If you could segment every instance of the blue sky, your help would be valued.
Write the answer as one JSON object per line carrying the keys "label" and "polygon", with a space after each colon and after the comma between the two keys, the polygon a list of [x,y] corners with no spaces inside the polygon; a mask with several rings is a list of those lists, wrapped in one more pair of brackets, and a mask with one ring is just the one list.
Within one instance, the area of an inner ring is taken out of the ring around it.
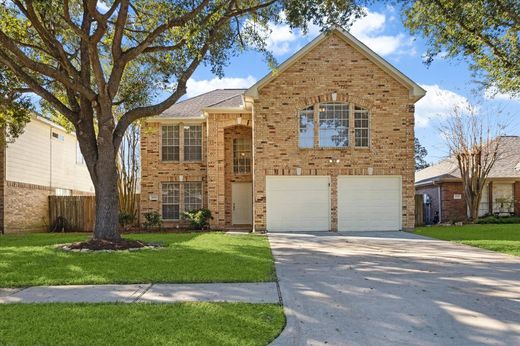
{"label": "blue sky", "polygon": [[[436,59],[429,67],[422,63],[422,55],[427,49],[423,39],[419,37],[412,37],[402,25],[399,10],[392,7],[380,5],[367,8],[367,15],[353,24],[351,33],[428,91],[427,95],[416,104],[416,135],[429,152],[427,160],[435,163],[447,154],[440,138],[438,128],[442,121],[444,115],[456,105],[465,103],[474,98],[470,95],[478,88],[466,62],[461,59]],[[270,71],[261,54],[254,52],[246,52],[232,59],[225,71],[225,77],[221,80],[212,75],[206,67],[199,68],[188,83],[187,96],[191,97],[216,88],[229,88],[248,87],[261,78]],[[306,37],[298,32],[291,32],[286,25],[271,26],[272,32],[269,36],[268,45],[278,61],[282,62],[320,33],[314,26]],[[520,135],[520,98],[512,99],[506,95],[499,94],[490,99],[489,94],[485,94],[483,99],[488,99],[488,109],[499,109],[509,115],[511,125],[507,134]]]}

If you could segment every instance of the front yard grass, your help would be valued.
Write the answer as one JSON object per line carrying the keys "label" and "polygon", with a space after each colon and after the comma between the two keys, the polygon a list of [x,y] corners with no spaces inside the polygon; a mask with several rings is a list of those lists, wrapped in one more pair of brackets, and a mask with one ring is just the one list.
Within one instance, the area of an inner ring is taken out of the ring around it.
{"label": "front yard grass", "polygon": [[273,304],[217,303],[141,304],[14,304],[0,305],[0,345],[266,345],[276,337],[284,326],[285,318],[281,306]]}
{"label": "front yard grass", "polygon": [[444,240],[449,240],[468,245],[508,254],[513,255],[520,256],[520,224],[479,224],[475,225],[453,226],[446,227],[442,226],[427,227],[423,227],[416,229],[415,233],[421,235]]}
{"label": "front yard grass", "polygon": [[196,283],[219,282],[258,282],[275,280],[274,265],[267,237],[256,235],[228,235],[221,233],[156,234],[137,234],[125,235],[126,238],[137,239],[152,242],[163,242],[167,247],[159,249],[149,249],[132,252],[94,253],[83,253],[65,252],[56,248],[56,244],[68,243],[87,239],[90,235],[84,234],[46,234],[8,235],[0,236],[0,287],[19,287],[41,285],[97,284],[122,283]]}

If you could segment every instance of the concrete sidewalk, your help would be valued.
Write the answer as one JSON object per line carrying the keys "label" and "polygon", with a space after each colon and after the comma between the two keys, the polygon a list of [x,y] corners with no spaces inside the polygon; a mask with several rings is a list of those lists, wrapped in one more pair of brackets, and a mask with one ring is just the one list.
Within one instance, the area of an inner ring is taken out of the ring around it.
{"label": "concrete sidewalk", "polygon": [[101,303],[112,302],[135,303],[141,302],[156,303],[197,302],[235,302],[258,303],[280,303],[276,282],[267,283],[221,283],[199,284],[139,284],[117,285],[81,285],[59,286],[40,286],[21,289],[0,289],[0,304],[13,303]]}

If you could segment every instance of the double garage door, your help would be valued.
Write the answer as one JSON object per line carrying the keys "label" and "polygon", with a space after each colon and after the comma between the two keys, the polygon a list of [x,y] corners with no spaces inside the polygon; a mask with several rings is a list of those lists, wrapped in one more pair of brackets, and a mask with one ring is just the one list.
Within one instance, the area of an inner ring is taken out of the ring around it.
{"label": "double garage door", "polygon": [[[330,176],[266,176],[267,229],[272,232],[327,231],[331,229],[331,211]],[[401,176],[339,176],[337,180],[337,203],[338,231],[373,231],[396,230],[401,229]]]}

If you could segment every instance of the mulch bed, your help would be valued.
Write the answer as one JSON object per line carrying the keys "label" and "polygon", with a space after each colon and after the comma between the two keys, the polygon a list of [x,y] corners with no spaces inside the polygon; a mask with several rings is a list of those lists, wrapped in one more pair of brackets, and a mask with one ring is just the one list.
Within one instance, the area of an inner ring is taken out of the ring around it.
{"label": "mulch bed", "polygon": [[63,250],[68,251],[113,251],[132,250],[136,250],[144,248],[156,248],[164,246],[159,243],[149,243],[137,240],[123,239],[116,241],[112,241],[93,239],[89,239],[91,240],[69,244],[62,247]]}

